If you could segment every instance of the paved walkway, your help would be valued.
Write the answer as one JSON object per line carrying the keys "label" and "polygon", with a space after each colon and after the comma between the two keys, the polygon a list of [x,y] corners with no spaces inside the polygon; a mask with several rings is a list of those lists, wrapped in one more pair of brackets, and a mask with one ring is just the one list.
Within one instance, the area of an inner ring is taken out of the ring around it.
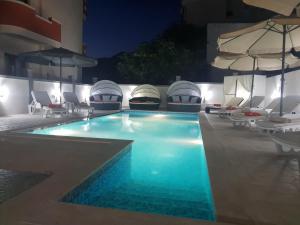
{"label": "paved walkway", "polygon": [[201,124],[210,175],[217,211],[219,221],[229,222],[237,224],[254,225],[258,224],[279,225],[300,225],[300,155],[288,156],[280,155],[276,150],[275,145],[271,140],[269,136],[246,128],[234,128],[229,120],[221,119],[216,115],[208,115],[202,114]]}

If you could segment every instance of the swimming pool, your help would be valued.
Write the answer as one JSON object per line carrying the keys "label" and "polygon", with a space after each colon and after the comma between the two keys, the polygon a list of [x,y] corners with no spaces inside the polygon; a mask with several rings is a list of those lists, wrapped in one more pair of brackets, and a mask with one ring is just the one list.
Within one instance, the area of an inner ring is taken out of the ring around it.
{"label": "swimming pool", "polygon": [[215,213],[201,132],[199,124],[199,118],[197,114],[166,113],[160,113],[136,111],[124,111],[124,112],[49,128],[34,130],[33,134],[71,136],[134,140],[131,149],[120,154],[64,197],[62,201],[71,203],[95,206],[169,215],[214,221]]}

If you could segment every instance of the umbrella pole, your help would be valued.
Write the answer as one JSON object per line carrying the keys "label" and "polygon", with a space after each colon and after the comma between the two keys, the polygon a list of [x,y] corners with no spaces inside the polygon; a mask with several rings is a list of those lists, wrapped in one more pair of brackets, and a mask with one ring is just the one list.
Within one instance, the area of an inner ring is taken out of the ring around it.
{"label": "umbrella pole", "polygon": [[236,82],[235,87],[235,97],[237,97],[237,89],[238,83],[238,79],[236,79],[236,80],[235,84]]}
{"label": "umbrella pole", "polygon": [[251,88],[250,101],[250,108],[252,108],[253,90],[254,92],[254,82],[255,72],[256,58],[253,58],[253,63],[252,78]]}
{"label": "umbrella pole", "polygon": [[62,102],[62,95],[61,97],[62,91],[62,57],[60,57],[60,105]]}
{"label": "umbrella pole", "polygon": [[281,82],[281,86],[280,107],[280,116],[283,116],[283,98],[284,92],[285,76],[285,58],[286,42],[286,37],[287,29],[287,25],[283,25],[283,40],[282,57],[282,65]]}

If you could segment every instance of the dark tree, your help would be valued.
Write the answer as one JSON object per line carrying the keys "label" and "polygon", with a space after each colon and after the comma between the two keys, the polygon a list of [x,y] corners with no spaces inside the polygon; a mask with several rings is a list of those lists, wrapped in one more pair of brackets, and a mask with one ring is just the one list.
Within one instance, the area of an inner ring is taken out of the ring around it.
{"label": "dark tree", "polygon": [[120,73],[124,76],[126,80],[137,83],[168,84],[175,80],[175,76],[180,76],[184,79],[195,81],[201,80],[201,71],[204,65],[203,58],[205,62],[206,48],[205,44],[206,34],[205,29],[189,25],[177,25],[168,29],[155,40],[151,42],[141,44],[136,51],[122,55],[118,66]]}

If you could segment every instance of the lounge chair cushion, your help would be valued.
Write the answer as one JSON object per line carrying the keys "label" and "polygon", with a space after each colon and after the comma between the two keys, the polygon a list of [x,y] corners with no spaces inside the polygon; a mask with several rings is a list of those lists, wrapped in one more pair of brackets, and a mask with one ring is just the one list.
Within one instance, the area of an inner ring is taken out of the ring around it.
{"label": "lounge chair cushion", "polygon": [[198,97],[192,97],[191,99],[191,103],[194,104],[196,104],[198,100]]}
{"label": "lounge chair cushion", "polygon": [[104,95],[103,94],[102,99],[104,102],[109,102],[111,100],[111,96],[109,95]]}
{"label": "lounge chair cushion", "polygon": [[118,100],[118,96],[111,96],[111,102],[117,102]]}
{"label": "lounge chair cushion", "polygon": [[190,103],[190,96],[181,96],[182,103]]}
{"label": "lounge chair cushion", "polygon": [[262,116],[262,114],[258,112],[254,112],[248,111],[250,112],[245,112],[244,115],[247,116],[251,117]]}
{"label": "lounge chair cushion", "polygon": [[172,102],[177,103],[181,102],[180,101],[180,97],[178,96],[172,96]]}
{"label": "lounge chair cushion", "polygon": [[63,108],[61,104],[50,104],[47,106],[51,109],[54,109]]}
{"label": "lounge chair cushion", "polygon": [[65,100],[65,102],[72,103],[75,105],[79,105],[80,103],[78,99],[78,98],[75,93],[71,92],[65,92],[64,91],[63,96]]}
{"label": "lounge chair cushion", "polygon": [[95,96],[91,96],[93,97],[93,101],[97,102],[101,102],[101,99],[99,95],[93,95]]}
{"label": "lounge chair cushion", "polygon": [[52,104],[51,100],[47,92],[45,91],[31,91],[31,94],[35,102],[41,103],[39,104],[42,106],[49,106],[47,105]]}
{"label": "lounge chair cushion", "polygon": [[221,107],[223,105],[219,104],[213,104],[213,107]]}

